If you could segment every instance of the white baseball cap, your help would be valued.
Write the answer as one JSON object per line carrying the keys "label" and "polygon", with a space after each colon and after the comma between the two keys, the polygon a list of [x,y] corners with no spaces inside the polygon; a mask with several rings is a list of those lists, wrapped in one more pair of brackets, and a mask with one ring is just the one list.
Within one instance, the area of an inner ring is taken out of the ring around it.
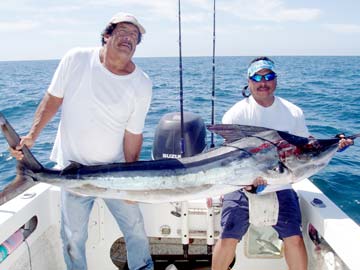
{"label": "white baseball cap", "polygon": [[123,22],[127,22],[132,24],[138,27],[139,31],[141,34],[145,34],[145,29],[138,21],[135,17],[134,15],[128,13],[120,12],[116,14],[110,19],[109,24],[115,24]]}
{"label": "white baseball cap", "polygon": [[272,61],[266,60],[259,60],[254,62],[249,66],[248,71],[248,77],[250,77],[254,75],[257,72],[263,69],[267,69],[273,71],[275,74],[275,65]]}

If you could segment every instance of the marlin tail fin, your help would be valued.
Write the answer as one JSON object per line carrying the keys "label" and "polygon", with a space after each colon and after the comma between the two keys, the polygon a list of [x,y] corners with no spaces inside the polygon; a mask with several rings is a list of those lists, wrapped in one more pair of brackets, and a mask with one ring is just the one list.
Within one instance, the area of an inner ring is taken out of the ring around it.
{"label": "marlin tail fin", "polygon": [[[18,145],[20,141],[20,137],[19,136],[10,124],[6,119],[4,115],[0,113],[0,120],[1,130],[4,136],[10,147],[14,148]],[[19,161],[20,165],[23,165],[28,168],[35,172],[37,172],[43,170],[43,166],[39,163],[30,151],[25,145],[22,149],[24,156],[23,160]]]}

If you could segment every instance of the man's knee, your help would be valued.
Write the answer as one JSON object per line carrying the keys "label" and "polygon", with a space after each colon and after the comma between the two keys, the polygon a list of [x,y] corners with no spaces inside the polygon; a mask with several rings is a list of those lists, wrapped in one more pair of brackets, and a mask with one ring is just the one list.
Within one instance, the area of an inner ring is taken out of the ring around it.
{"label": "man's knee", "polygon": [[238,243],[238,239],[226,238],[224,239],[219,239],[216,244],[213,255],[213,262],[216,261],[220,259],[220,260],[226,257],[227,258],[231,258],[235,255],[236,247]]}
{"label": "man's knee", "polygon": [[294,249],[303,249],[304,247],[304,242],[302,237],[298,235],[293,236],[287,237],[283,239],[284,241],[285,247],[291,248]]}

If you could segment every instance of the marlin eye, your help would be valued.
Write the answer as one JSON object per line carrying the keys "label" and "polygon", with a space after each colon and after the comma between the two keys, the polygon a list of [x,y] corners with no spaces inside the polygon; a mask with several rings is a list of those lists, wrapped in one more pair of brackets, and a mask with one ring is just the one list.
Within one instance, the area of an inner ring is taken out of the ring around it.
{"label": "marlin eye", "polygon": [[277,166],[274,166],[272,170],[277,173],[281,173],[280,174],[284,173],[286,168],[287,168],[285,164],[283,162],[279,161],[278,162]]}

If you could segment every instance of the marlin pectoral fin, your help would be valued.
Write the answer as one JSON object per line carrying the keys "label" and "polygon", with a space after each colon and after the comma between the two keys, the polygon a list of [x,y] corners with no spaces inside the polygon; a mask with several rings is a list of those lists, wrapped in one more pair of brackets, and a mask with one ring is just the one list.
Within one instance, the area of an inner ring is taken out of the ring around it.
{"label": "marlin pectoral fin", "polygon": [[272,129],[265,128],[261,127],[251,126],[242,125],[230,124],[218,124],[214,125],[208,125],[207,128],[208,130],[221,136],[225,139],[226,143],[230,143],[240,139],[246,137],[252,136],[261,132],[268,131],[272,131]]}
{"label": "marlin pectoral fin", "polygon": [[309,139],[305,137],[302,137],[291,134],[286,132],[278,131],[279,136],[283,139],[287,141],[289,143],[296,146],[301,146],[306,145],[309,141]]}

